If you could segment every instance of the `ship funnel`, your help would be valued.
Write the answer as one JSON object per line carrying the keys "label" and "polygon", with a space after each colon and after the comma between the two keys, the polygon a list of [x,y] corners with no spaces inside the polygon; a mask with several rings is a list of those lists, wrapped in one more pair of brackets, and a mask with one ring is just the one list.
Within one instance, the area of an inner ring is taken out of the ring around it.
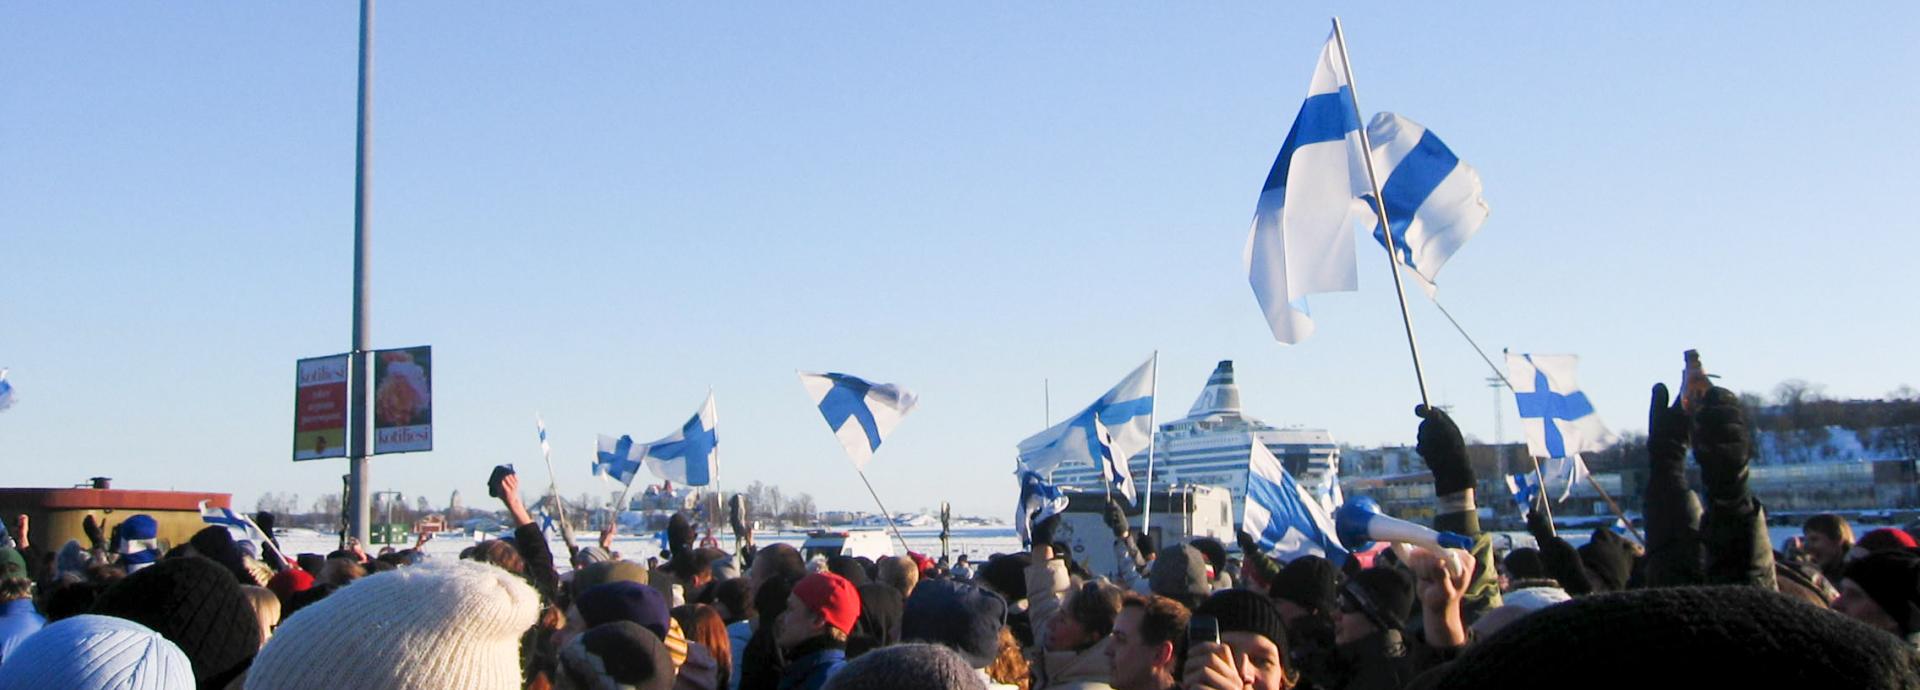
{"label": "ship funnel", "polygon": [[1240,395],[1234,380],[1233,362],[1229,360],[1222,360],[1217,365],[1187,416],[1195,418],[1216,415],[1237,417],[1241,415]]}

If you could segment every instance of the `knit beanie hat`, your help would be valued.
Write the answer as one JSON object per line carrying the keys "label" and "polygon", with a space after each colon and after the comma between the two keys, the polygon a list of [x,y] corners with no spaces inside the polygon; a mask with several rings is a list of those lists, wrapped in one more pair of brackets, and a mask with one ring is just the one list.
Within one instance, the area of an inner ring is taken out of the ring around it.
{"label": "knit beanie hat", "polygon": [[296,556],[296,562],[299,568],[317,577],[323,569],[325,564],[325,557],[319,554],[313,553],[301,553]]}
{"label": "knit beanie hat", "polygon": [[434,562],[368,576],[299,611],[281,624],[248,673],[245,689],[339,688],[377,690],[430,687],[513,690],[521,686],[519,644],[523,633],[536,622],[540,596],[519,577],[500,568],[475,561]]}
{"label": "knit beanie hat", "polygon": [[1360,571],[1340,589],[1341,599],[1366,616],[1381,629],[1403,630],[1415,602],[1415,583],[1405,572],[1393,567],[1376,567]]}
{"label": "knit beanie hat", "polygon": [[649,630],[659,639],[667,635],[670,607],[665,597],[657,590],[647,585],[621,580],[598,585],[583,591],[574,603],[588,628],[616,621],[631,621]]}
{"label": "knit beanie hat", "polygon": [[592,564],[611,560],[611,555],[607,550],[595,545],[581,547],[572,555],[571,562],[575,569],[582,569]]}
{"label": "knit beanie hat", "polygon": [[1920,658],[1897,638],[1829,610],[1813,607],[1773,592],[1748,586],[1662,588],[1595,594],[1533,612],[1493,636],[1476,640],[1451,666],[1435,670],[1430,686],[1442,689],[1533,688],[1613,690],[1652,682],[1663,687],[1763,688],[1827,687],[1866,690],[1920,687]]}
{"label": "knit beanie hat", "polygon": [[1844,579],[1853,581],[1891,618],[1897,623],[1903,636],[1920,632],[1920,557],[1908,551],[1884,551],[1870,554],[1847,565]]}
{"label": "knit beanie hat", "polygon": [[906,688],[933,690],[980,690],[983,685],[979,676],[958,653],[944,646],[914,643],[894,645],[877,649],[849,662],[828,679],[822,690],[900,690]]}
{"label": "knit beanie hat", "polygon": [[670,518],[667,529],[668,545],[670,551],[677,554],[682,551],[691,549],[696,539],[696,533],[685,513],[676,512]]}
{"label": "knit beanie hat", "polygon": [[990,558],[987,563],[980,567],[976,579],[990,587],[1010,602],[1016,602],[1026,599],[1028,595],[1025,578],[1025,570],[1032,565],[1030,554],[1023,552],[1018,554],[998,555]]}
{"label": "knit beanie hat", "polygon": [[29,579],[26,561],[15,548],[0,548],[0,579]]}
{"label": "knit beanie hat", "polygon": [[1174,544],[1162,549],[1158,554],[1149,574],[1149,587],[1152,593],[1168,597],[1190,607],[1194,606],[1207,597],[1211,590],[1205,572],[1206,564],[1205,557],[1195,548],[1186,544]]}
{"label": "knit beanie hat", "polygon": [[150,628],[175,644],[192,663],[196,681],[203,686],[219,687],[243,672],[260,647],[260,631],[257,616],[232,573],[217,563],[200,557],[169,558],[130,575],[107,589],[96,601],[92,613],[128,619]]}
{"label": "knit beanie hat", "polygon": [[1851,553],[1855,559],[1861,557],[1868,553],[1891,550],[1914,549],[1917,545],[1915,539],[1905,531],[1891,528],[1879,528],[1867,533],[1856,542]]}
{"label": "knit beanie hat", "polygon": [[906,600],[903,614],[901,638],[903,642],[919,641],[944,645],[955,650],[975,669],[985,669],[998,657],[1000,629],[1006,625],[1008,604],[999,594],[979,586],[948,580],[921,582]]}
{"label": "knit beanie hat", "polygon": [[1275,645],[1282,660],[1288,656],[1287,633],[1284,621],[1278,609],[1270,599],[1248,590],[1226,589],[1212,595],[1194,611],[1194,615],[1208,615],[1218,620],[1220,632],[1243,632],[1256,634],[1266,638]]}
{"label": "knit beanie hat", "polygon": [[80,615],[50,624],[24,640],[0,665],[0,690],[40,690],[57,688],[63,690],[136,690],[191,688],[195,683],[192,665],[185,654],[173,643],[149,628],[121,618],[95,615]]}
{"label": "knit beanie hat", "polygon": [[254,584],[252,577],[244,562],[244,555],[236,545],[229,530],[223,526],[214,525],[204,528],[190,538],[189,543],[198,554],[223,566],[233,573],[237,581],[247,584]]}
{"label": "knit beanie hat", "polygon": [[579,571],[573,580],[573,591],[576,596],[595,586],[614,581],[626,581],[645,584],[650,580],[645,566],[624,559],[594,563]]}
{"label": "knit beanie hat", "polygon": [[1503,561],[1510,579],[1515,580],[1523,580],[1546,579],[1550,577],[1538,550],[1533,548],[1517,548],[1507,553]]}
{"label": "knit beanie hat", "polygon": [[71,576],[78,579],[84,579],[87,571],[91,564],[91,555],[88,549],[80,544],[79,540],[68,540],[57,553],[55,560],[56,576]]}
{"label": "knit beanie hat", "polygon": [[1296,558],[1285,565],[1270,585],[1269,594],[1273,598],[1286,600],[1306,609],[1331,614],[1336,606],[1336,599],[1339,586],[1337,568],[1328,560],[1319,556],[1305,555]]}
{"label": "knit beanie hat", "polygon": [[120,561],[128,573],[135,572],[151,564],[159,558],[160,552],[158,540],[158,524],[154,518],[146,514],[135,514],[122,522],[119,529],[120,544],[117,550],[121,557]]}
{"label": "knit beanie hat", "polygon": [[1631,548],[1620,536],[1605,527],[1594,530],[1590,542],[1578,548],[1580,559],[1595,581],[1596,589],[1600,591],[1619,591],[1624,589],[1631,572],[1633,558]]}
{"label": "knit beanie hat", "polygon": [[1189,541],[1189,544],[1202,554],[1208,566],[1212,568],[1216,577],[1226,573],[1227,557],[1226,549],[1220,540],[1210,537],[1203,537]]}
{"label": "knit beanie hat", "polygon": [[801,579],[792,589],[792,595],[804,605],[808,612],[821,617],[830,625],[844,634],[851,633],[861,611],[861,599],[856,587],[846,578],[830,573],[815,573]]}
{"label": "knit beanie hat", "polygon": [[870,579],[867,572],[858,559],[848,556],[835,556],[828,559],[828,571],[846,579],[856,587],[870,583]]}
{"label": "knit beanie hat", "polygon": [[314,577],[303,570],[292,569],[275,574],[269,579],[266,587],[275,593],[285,607],[289,602],[293,595],[305,591],[314,585]]}
{"label": "knit beanie hat", "polygon": [[674,665],[660,639],[649,630],[631,621],[618,621],[593,627],[567,644],[560,652],[555,682],[558,690],[666,690],[674,685],[676,678]]}

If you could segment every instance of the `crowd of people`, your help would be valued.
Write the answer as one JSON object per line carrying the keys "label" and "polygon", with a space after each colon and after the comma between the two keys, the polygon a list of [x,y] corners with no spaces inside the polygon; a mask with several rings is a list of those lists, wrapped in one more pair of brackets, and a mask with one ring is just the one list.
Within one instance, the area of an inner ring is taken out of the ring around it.
{"label": "crowd of people", "polygon": [[1694,406],[1682,406],[1656,385],[1651,407],[1643,546],[1602,528],[1576,549],[1538,509],[1528,523],[1536,546],[1500,551],[1479,526],[1474,474],[1460,432],[1444,412],[1420,407],[1416,449],[1434,476],[1435,528],[1472,537],[1472,550],[1387,549],[1372,557],[1270,556],[1245,534],[1233,550],[1212,538],[1156,546],[1133,532],[1118,505],[1107,510],[1119,572],[1090,573],[1055,539],[1059,515],[1036,521],[1029,549],[972,563],[909,554],[880,558],[806,557],[788,544],[753,547],[751,529],[735,527],[744,545],[734,553],[696,546],[696,531],[683,514],[669,523],[666,553],[642,563],[611,552],[611,531],[559,564],[508,473],[493,480],[516,529],[510,537],[475,544],[455,559],[431,558],[418,549],[283,556],[272,543],[236,542],[225,527],[209,527],[170,549],[157,542],[153,518],[137,514],[111,526],[87,520],[86,536],[50,552],[26,541],[27,524],[16,524],[14,548],[0,550],[0,688],[478,688],[810,690],[973,689],[1239,690],[1654,686],[1920,688],[1920,560],[1911,534],[1886,528],[1855,538],[1846,520],[1826,515],[1807,521],[1803,537],[1776,553],[1767,536],[1764,508],[1746,484],[1753,439],[1736,396],[1716,387]]}

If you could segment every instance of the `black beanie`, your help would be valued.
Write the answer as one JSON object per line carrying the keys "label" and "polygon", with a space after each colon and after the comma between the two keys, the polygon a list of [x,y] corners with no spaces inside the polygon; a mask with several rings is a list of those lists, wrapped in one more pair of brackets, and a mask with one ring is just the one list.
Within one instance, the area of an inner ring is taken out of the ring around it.
{"label": "black beanie", "polygon": [[1903,550],[1875,552],[1849,563],[1845,570],[1845,579],[1852,581],[1899,626],[1902,635],[1910,635],[1920,630],[1920,556]]}
{"label": "black beanie", "polygon": [[208,526],[194,534],[188,542],[202,556],[222,565],[235,575],[237,582],[245,584],[255,584],[245,564],[243,555],[233,539],[230,531],[225,526]]}
{"label": "black beanie", "polygon": [[1361,571],[1346,583],[1340,591],[1342,597],[1350,602],[1377,625],[1385,629],[1403,630],[1410,615],[1415,601],[1415,583],[1406,573],[1394,567],[1375,567]]}
{"label": "black beanie", "polygon": [[670,518],[667,529],[668,542],[670,551],[676,554],[682,551],[691,550],[696,539],[696,533],[689,520],[684,513],[675,512]]}
{"label": "black beanie", "polygon": [[1339,572],[1331,562],[1319,556],[1303,555],[1286,564],[1274,580],[1269,591],[1271,597],[1286,600],[1307,609],[1330,615],[1335,610],[1339,584],[1338,580]]}
{"label": "black beanie", "polygon": [[847,580],[857,588],[870,582],[867,571],[858,560],[849,556],[842,555],[830,557],[827,561],[828,571]]}
{"label": "black beanie", "polygon": [[1607,528],[1595,529],[1590,542],[1578,548],[1578,553],[1583,564],[1595,580],[1594,585],[1598,591],[1622,591],[1631,573],[1633,558],[1631,548],[1621,537]]}
{"label": "black beanie", "polygon": [[1774,592],[1748,586],[1661,588],[1586,596],[1531,613],[1493,635],[1477,640],[1451,665],[1433,672],[1441,676],[1429,688],[1553,688],[1557,690],[1614,689],[1637,686],[1739,688],[1846,688],[1862,690],[1920,687],[1920,658],[1899,639],[1837,613],[1805,604]]}
{"label": "black beanie", "polygon": [[1535,580],[1551,578],[1538,550],[1534,548],[1517,548],[1507,553],[1503,561],[1508,575],[1511,580]]}
{"label": "black beanie", "polygon": [[103,592],[95,602],[93,613],[127,619],[147,626],[178,646],[190,661],[200,687],[221,687],[244,671],[260,647],[259,622],[234,576],[221,565],[201,557],[165,559],[124,578]]}
{"label": "black beanie", "polygon": [[1283,618],[1271,600],[1248,590],[1236,589],[1226,589],[1215,593],[1207,599],[1194,611],[1194,615],[1212,616],[1218,621],[1220,632],[1247,632],[1265,637],[1275,645],[1283,660],[1288,658],[1287,633]]}
{"label": "black beanie", "polygon": [[1025,571],[1031,564],[1031,557],[1025,552],[1015,554],[997,555],[989,559],[987,563],[978,570],[977,579],[1001,594],[1009,602],[1018,602],[1027,598]]}
{"label": "black beanie", "polygon": [[1216,577],[1226,573],[1227,553],[1223,543],[1219,540],[1211,537],[1201,537],[1188,543],[1201,553],[1212,568]]}

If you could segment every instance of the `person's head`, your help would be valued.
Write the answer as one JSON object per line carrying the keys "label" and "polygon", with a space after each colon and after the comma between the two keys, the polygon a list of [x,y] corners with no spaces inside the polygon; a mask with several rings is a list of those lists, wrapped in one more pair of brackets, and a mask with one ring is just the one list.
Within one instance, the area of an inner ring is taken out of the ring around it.
{"label": "person's head", "polygon": [[1204,557],[1215,578],[1228,572],[1228,556],[1225,546],[1219,539],[1211,537],[1201,537],[1190,541],[1189,544],[1201,553]]}
{"label": "person's head", "polygon": [[920,583],[904,605],[901,641],[919,641],[945,645],[959,653],[973,668],[984,669],[999,656],[1000,632],[1006,625],[1008,605],[1005,599],[991,590],[977,585],[951,580],[935,580]]}
{"label": "person's head", "polygon": [[849,556],[831,556],[827,562],[827,570],[846,579],[857,587],[867,584],[870,580],[864,566],[859,560]]}
{"label": "person's head", "polygon": [[713,607],[700,604],[677,606],[672,611],[672,617],[678,623],[686,640],[704,645],[712,654],[717,664],[716,677],[718,686],[724,686],[730,677],[732,656],[730,639],[725,624]]}
{"label": "person's head", "polygon": [[264,646],[281,620],[281,601],[274,592],[264,587],[242,584],[241,589],[251,605],[259,623],[261,644]]}
{"label": "person's head", "polygon": [[908,557],[887,557],[878,562],[879,581],[894,587],[904,596],[910,596],[914,587],[920,579],[920,569],[917,562]]}
{"label": "person's head", "polygon": [[328,558],[319,578],[321,582],[338,587],[342,587],[367,575],[367,570],[364,565],[354,560],[343,558]]}
{"label": "person's head", "polygon": [[632,581],[616,580],[594,586],[582,592],[575,602],[575,608],[580,614],[585,628],[590,628],[606,623],[621,620],[631,621],[646,628],[663,640],[667,639],[670,614],[670,608],[667,598],[655,588]]}
{"label": "person's head", "polygon": [[1274,578],[1268,592],[1289,626],[1305,616],[1316,616],[1330,619],[1337,607],[1337,599],[1339,570],[1329,560],[1318,556],[1305,555],[1297,557],[1286,564]]}
{"label": "person's head", "polygon": [[1834,610],[1876,628],[1904,638],[1920,633],[1920,557],[1908,551],[1884,551],[1870,554],[1849,563],[1839,588],[1840,596],[1831,604]]}
{"label": "person's head", "polygon": [[1204,555],[1191,545],[1176,543],[1161,550],[1149,575],[1149,585],[1152,593],[1167,597],[1193,608],[1207,598],[1211,588],[1206,572],[1207,565]]}
{"label": "person's head", "polygon": [[1097,643],[1111,633],[1115,619],[1121,608],[1121,594],[1118,589],[1098,582],[1087,582],[1069,593],[1059,613],[1046,620],[1042,643],[1047,651],[1072,651],[1083,650]]}
{"label": "person's head", "polygon": [[1853,545],[1854,535],[1850,524],[1843,517],[1833,514],[1820,514],[1808,518],[1803,524],[1803,548],[1815,563],[1825,566],[1839,562]]}
{"label": "person's head", "polygon": [[25,639],[6,656],[6,664],[0,667],[0,688],[191,688],[196,685],[191,662],[177,646],[158,633],[133,621],[105,615],[79,615],[52,623]]}
{"label": "person's head", "polygon": [[1269,598],[1249,591],[1229,589],[1214,594],[1195,610],[1194,614],[1214,617],[1218,622],[1221,640],[1231,651],[1235,665],[1256,690],[1280,690],[1288,686],[1286,628],[1277,609]]}
{"label": "person's head", "polygon": [[1340,605],[1335,620],[1335,644],[1347,644],[1381,631],[1402,631],[1415,603],[1415,586],[1411,577],[1399,569],[1390,567],[1377,567],[1363,570],[1342,586],[1339,596]]}
{"label": "person's head", "polygon": [[718,582],[714,587],[714,606],[725,622],[730,623],[751,618],[753,614],[751,583],[742,577]]}
{"label": "person's head", "polygon": [[1030,555],[1024,552],[1013,554],[1004,554],[991,557],[979,570],[976,576],[976,580],[997,592],[1009,602],[1019,602],[1027,598],[1028,594],[1026,586],[1025,571],[1032,563]]}
{"label": "person's head", "polygon": [[33,594],[33,586],[25,560],[15,548],[0,548],[0,601],[10,601],[30,598]]}
{"label": "person's head", "polygon": [[803,578],[793,586],[786,608],[776,623],[775,640],[781,649],[791,650],[816,639],[825,638],[843,644],[850,633],[860,613],[860,597],[854,585],[843,577],[830,573],[814,573]]}
{"label": "person's head", "polygon": [[944,646],[920,643],[909,643],[880,648],[851,661],[828,679],[823,690],[903,690],[908,688],[934,690],[977,690],[980,685],[979,677],[957,653]]}
{"label": "person's head", "polygon": [[492,564],[516,575],[524,575],[526,571],[525,563],[512,543],[502,540],[490,540],[476,546],[470,559]]}
{"label": "person's head", "polygon": [[[593,628],[565,643],[560,650],[554,676],[556,690],[593,690],[601,688],[634,688],[638,690],[666,690],[674,686],[676,675],[670,652],[660,639],[650,631],[630,621],[620,621]],[[716,662],[723,658],[716,654]]]}
{"label": "person's head", "polygon": [[807,574],[805,560],[797,549],[787,544],[773,544],[761,548],[757,551],[749,567],[748,578],[756,590],[769,579],[778,579],[790,581],[802,578]]}
{"label": "person's head", "polygon": [[191,660],[196,680],[203,686],[222,686],[246,670],[248,660],[261,651],[258,619],[234,575],[223,566],[205,558],[190,556],[166,559],[125,578],[101,593],[94,603],[93,613],[120,617],[137,622],[171,640]]}
{"label": "person's head", "polygon": [[1031,678],[1031,669],[1018,641],[1010,628],[1002,627],[998,634],[998,652],[996,658],[984,670],[989,680],[995,683],[1016,686]]}
{"label": "person's head", "polygon": [[1122,598],[1122,607],[1116,619],[1106,652],[1112,671],[1112,686],[1117,690],[1166,690],[1178,677],[1190,613],[1185,607],[1166,597],[1129,592]]}
{"label": "person's head", "polygon": [[1910,550],[1919,546],[1911,535],[1903,530],[1891,528],[1880,528],[1871,531],[1861,537],[1847,553],[1846,559],[1850,561],[1859,559],[1876,552]]}

